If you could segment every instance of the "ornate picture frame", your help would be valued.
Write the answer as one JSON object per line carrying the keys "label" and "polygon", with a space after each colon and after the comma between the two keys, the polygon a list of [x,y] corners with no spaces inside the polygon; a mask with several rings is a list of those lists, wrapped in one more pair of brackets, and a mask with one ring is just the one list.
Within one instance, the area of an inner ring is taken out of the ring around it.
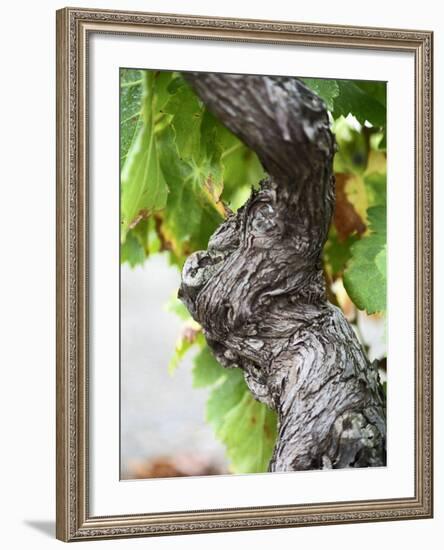
{"label": "ornate picture frame", "polygon": [[[433,170],[432,147],[432,111],[433,93],[432,70],[433,32],[423,31],[293,23],[71,8],[57,11],[57,484],[57,538],[64,541],[141,536],[212,532],[360,522],[429,518],[433,515],[432,418],[432,260],[432,184]],[[89,172],[88,66],[89,42],[93,34],[152,37],[334,48],[410,53],[414,56],[415,72],[414,107],[415,135],[415,203],[414,208],[415,286],[414,307],[415,311],[414,402],[414,495],[410,497],[361,500],[228,508],[100,516],[91,514],[89,439],[92,435],[89,428],[89,340],[94,337],[89,332],[89,218],[95,214],[88,198]]]}

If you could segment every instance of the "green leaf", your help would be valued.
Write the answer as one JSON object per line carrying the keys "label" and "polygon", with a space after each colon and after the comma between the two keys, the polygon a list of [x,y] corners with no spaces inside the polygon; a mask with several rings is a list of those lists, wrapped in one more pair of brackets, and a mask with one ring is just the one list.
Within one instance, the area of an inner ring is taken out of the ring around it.
{"label": "green leaf", "polygon": [[337,173],[345,173],[362,174],[365,170],[367,166],[369,150],[368,144],[362,131],[358,131],[350,125],[350,124],[342,115],[333,123],[332,130],[335,135],[338,148],[334,158],[334,171]]}
{"label": "green leaf", "polygon": [[195,342],[184,338],[178,338],[175,349],[173,354],[168,364],[168,372],[170,375],[174,373],[176,369],[177,369],[187,353],[195,344]]}
{"label": "green leaf", "polygon": [[351,259],[351,248],[355,242],[357,242],[359,238],[356,234],[350,234],[343,242],[339,239],[336,231],[333,226],[330,229],[328,239],[324,247],[324,263],[326,264],[328,272],[335,278],[342,274],[348,261]]}
{"label": "green leaf", "polygon": [[[385,83],[381,82],[372,83],[347,80],[338,80],[339,93],[334,100],[334,108],[333,115],[335,119],[342,115],[346,117],[351,113],[363,126],[366,121],[377,127],[385,127],[386,123],[386,114],[385,101],[382,102],[383,89],[385,98]],[[370,85],[378,85],[379,94],[375,97],[372,93]]]}
{"label": "green leaf", "polygon": [[219,198],[223,187],[221,155],[222,150],[218,138],[214,118],[204,107],[194,92],[182,78],[178,77],[167,86],[171,98],[164,104],[163,111],[171,117],[170,124],[164,127],[157,135],[161,168],[170,191],[160,230],[168,242],[175,259],[180,263],[192,251],[205,248],[210,236],[224,218],[225,210]]}
{"label": "green leaf", "polygon": [[165,106],[170,98],[170,85],[175,76],[176,73],[172,72],[164,71],[154,71],[154,86],[155,102],[152,107],[155,115],[157,119],[161,118],[165,111]]}
{"label": "green leaf", "polygon": [[164,208],[167,200],[168,188],[160,167],[155,134],[155,99],[154,88],[155,76],[152,71],[143,71],[143,123],[138,132],[137,136],[131,145],[121,172],[121,238],[124,243],[127,232],[141,220],[145,219],[153,213]]}
{"label": "green leaf", "polygon": [[386,204],[386,173],[381,173],[373,172],[364,176],[364,181],[366,188],[369,201],[369,204],[373,206]]}
{"label": "green leaf", "polygon": [[325,79],[303,78],[303,82],[315,93],[324,101],[329,111],[333,111],[334,107],[334,100],[339,94],[339,86],[337,80]]}
{"label": "green leaf", "polygon": [[184,324],[180,335],[176,342],[175,350],[171,359],[168,365],[168,370],[169,374],[173,374],[180,364],[189,350],[196,346],[201,348],[207,344],[198,324],[192,320]]}
{"label": "green leaf", "polygon": [[142,123],[141,115],[142,79],[141,71],[130,69],[120,69],[120,156],[122,163],[125,159],[129,149]]}
{"label": "green leaf", "polygon": [[219,436],[226,446],[235,473],[255,473],[266,472],[271,458],[277,435],[277,426],[275,413],[262,404],[254,400],[250,392],[246,391],[240,403],[227,414],[224,424],[220,431]]}
{"label": "green leaf", "polygon": [[121,244],[121,264],[128,262],[133,267],[144,262],[150,254],[154,254],[159,252],[162,247],[155,229],[155,222],[151,217],[140,221],[133,229],[129,231],[126,237],[125,242]]}
{"label": "green leaf", "polygon": [[193,388],[199,388],[209,386],[214,384],[224,375],[225,370],[217,361],[207,345],[205,345],[199,352],[194,359],[194,367],[192,371],[193,383]]}
{"label": "green leaf", "polygon": [[[132,78],[139,78],[138,86],[143,89],[143,96],[132,107],[142,113],[140,126],[132,140],[122,171],[121,184],[122,244],[129,232],[134,232],[143,219],[152,218],[153,213],[157,212],[155,228],[161,250],[168,250],[170,261],[180,267],[186,256],[195,250],[205,248],[210,236],[225,217],[226,211],[220,194],[234,209],[243,204],[250,194],[252,186],[257,185],[264,172],[255,154],[221,124],[204,106],[192,89],[178,73],[169,73],[162,71],[136,71]],[[151,251],[154,240],[150,237],[146,253]]]}
{"label": "green leaf", "polygon": [[223,424],[226,414],[240,402],[246,389],[243,373],[240,369],[235,368],[226,371],[223,381],[213,390],[207,402],[206,411],[206,415],[207,421],[214,427],[216,434]]}
{"label": "green leaf", "polygon": [[194,158],[187,161],[181,159],[178,154],[173,127],[168,127],[159,136],[159,150],[162,169],[169,188],[167,207],[164,214],[162,230],[176,255],[184,258],[192,251],[205,248],[209,238],[223,219],[222,211],[214,201],[214,190],[218,185],[220,169],[214,165],[213,159],[203,155],[199,157],[197,163]]}
{"label": "green leaf", "polygon": [[140,128],[137,138],[130,148],[121,176],[122,202],[121,201],[122,215],[121,221],[123,240],[128,231],[140,221],[145,219],[153,213],[164,208],[166,204],[168,189],[160,167],[156,144],[152,127],[145,124]]}
{"label": "green leaf", "polygon": [[387,282],[386,261],[386,206],[376,206],[368,209],[368,216],[370,233],[354,244],[351,249],[352,256],[344,275],[344,286],[351,299],[359,309],[366,310],[369,314],[386,311],[386,286]]}
{"label": "green leaf", "polygon": [[134,235],[130,234],[123,244],[121,248],[121,263],[127,263],[133,268],[138,265],[143,263],[146,257],[144,249],[140,242]]}
{"label": "green leaf", "polygon": [[387,276],[387,246],[385,245],[383,249],[376,255],[375,260],[376,265],[381,275],[385,280]]}
{"label": "green leaf", "polygon": [[191,320],[191,316],[186,307],[177,297],[177,292],[175,292],[168,301],[165,305],[165,310],[169,312],[173,313],[181,319],[185,321]]}
{"label": "green leaf", "polygon": [[186,83],[184,79],[180,73],[173,73],[174,77],[169,84],[167,89],[170,94],[175,94],[182,86],[186,85]]}
{"label": "green leaf", "polygon": [[327,107],[333,114],[334,118],[341,116],[347,117],[348,114],[352,114],[363,126],[366,120],[376,127],[384,127],[386,123],[386,83],[378,81],[338,80],[303,78],[304,83],[314,92],[323,99]]}
{"label": "green leaf", "polygon": [[188,84],[184,81],[182,85],[177,88],[175,93],[169,97],[163,108],[163,111],[172,115],[172,124],[175,130],[175,138],[177,149],[181,159],[198,158],[200,150],[200,131],[204,109],[203,104]]}
{"label": "green leaf", "polygon": [[221,142],[223,151],[221,158],[223,169],[223,189],[222,198],[229,206],[234,211],[244,204],[249,197],[253,188],[257,188],[260,181],[267,176],[256,154],[238,139],[237,137],[224,127],[218,127],[218,134]]}
{"label": "green leaf", "polygon": [[276,414],[263,404],[255,401],[245,383],[242,372],[238,369],[230,369],[224,376],[223,380],[212,392],[207,404],[207,420],[215,429],[217,437],[223,442],[226,447],[233,471],[237,473],[258,473],[267,471],[276,439],[277,431],[277,423]]}
{"label": "green leaf", "polygon": [[386,108],[386,82],[382,81],[371,81],[355,80],[354,82],[360,89],[373,98]]}
{"label": "green leaf", "polygon": [[[145,244],[146,256],[147,256],[163,251],[162,244],[157,233],[156,228],[156,222],[152,217],[146,220],[146,224],[148,229],[147,231]],[[131,232],[138,234],[142,230],[144,222],[143,221],[135,227]]]}

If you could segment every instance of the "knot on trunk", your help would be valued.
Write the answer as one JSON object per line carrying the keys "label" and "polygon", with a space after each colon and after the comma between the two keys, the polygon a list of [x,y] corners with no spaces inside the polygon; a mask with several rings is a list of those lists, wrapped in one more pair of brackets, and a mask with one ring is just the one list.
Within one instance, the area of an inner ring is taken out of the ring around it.
{"label": "knot on trunk", "polygon": [[336,144],[329,128],[328,115],[322,101],[295,78],[209,74],[187,74],[187,78],[208,107],[231,130],[257,153],[269,175],[241,209],[227,218],[210,239],[207,250],[193,253],[184,264],[179,295],[195,320],[202,325],[209,345],[222,366],[242,368],[252,395],[278,412],[280,431],[269,470],[279,471],[356,466],[379,466],[385,464],[385,407],[376,366],[369,363],[353,331],[340,310],[327,302],[322,265],[322,249],[326,239],[334,205],[334,181],[331,167]]}

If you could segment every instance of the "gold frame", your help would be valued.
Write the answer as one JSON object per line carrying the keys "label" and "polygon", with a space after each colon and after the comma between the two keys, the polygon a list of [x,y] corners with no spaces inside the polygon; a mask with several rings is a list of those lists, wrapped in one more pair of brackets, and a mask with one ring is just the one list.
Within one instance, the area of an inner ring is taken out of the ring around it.
{"label": "gold frame", "polygon": [[[250,20],[68,8],[57,11],[57,399],[57,479],[56,484],[57,538],[67,541],[103,538],[225,531],[373,521],[430,518],[433,512],[432,475],[432,66],[433,32],[421,31]],[[88,363],[87,309],[88,293],[87,264],[88,235],[87,214],[87,129],[86,80],[88,35],[93,32],[225,40],[400,51],[414,52],[416,73],[415,92],[415,326],[415,496],[411,498],[285,506],[278,506],[102,517],[91,517],[88,510],[88,418],[87,395]]]}

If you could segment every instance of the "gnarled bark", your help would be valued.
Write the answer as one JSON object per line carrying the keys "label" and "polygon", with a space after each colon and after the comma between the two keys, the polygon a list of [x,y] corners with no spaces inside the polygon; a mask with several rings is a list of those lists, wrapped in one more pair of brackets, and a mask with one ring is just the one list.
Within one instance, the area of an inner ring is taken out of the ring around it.
{"label": "gnarled bark", "polygon": [[334,184],[332,166],[335,144],[324,103],[296,78],[213,74],[187,74],[187,78],[206,105],[222,122],[257,153],[269,176],[241,209],[226,220],[211,237],[206,252],[196,252],[188,258],[183,269],[180,296],[194,318],[202,325],[208,342],[219,362],[225,367],[243,368],[246,381],[254,397],[277,411],[279,420],[278,437],[269,469],[275,471],[374,466],[385,465],[385,447],[386,431],[385,408],[376,365],[369,363],[354,332],[340,310],[327,301],[321,257],[334,206]]}

